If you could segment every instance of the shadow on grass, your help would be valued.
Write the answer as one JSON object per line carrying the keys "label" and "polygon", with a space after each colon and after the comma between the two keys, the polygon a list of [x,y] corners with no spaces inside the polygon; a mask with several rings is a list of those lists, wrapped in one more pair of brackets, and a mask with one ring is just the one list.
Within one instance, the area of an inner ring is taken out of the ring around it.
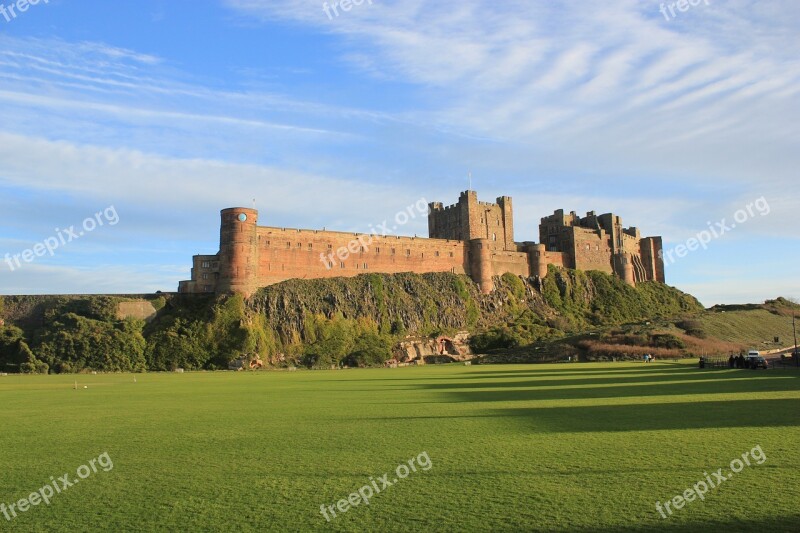
{"label": "shadow on grass", "polygon": [[800,399],[789,399],[781,400],[765,399],[761,400],[746,400],[672,403],[660,404],[635,404],[607,406],[542,408],[521,408],[492,410],[494,416],[517,419],[525,428],[538,433],[567,432],[609,432],[761,427],[789,427],[800,426]]}
{"label": "shadow on grass", "polygon": [[[601,385],[608,385],[612,386],[641,384],[663,385],[681,382],[705,382],[713,384],[730,380],[751,381],[755,377],[762,377],[764,374],[747,374],[731,372],[714,374],[703,372],[691,372],[687,373],[673,373],[664,375],[651,373],[626,376],[617,375],[601,377],[594,375],[590,375],[584,378],[576,378],[570,373],[566,379],[559,379],[563,376],[516,376],[525,377],[529,379],[513,381],[509,380],[503,381],[479,382],[461,382],[420,384],[421,388],[432,389],[457,390],[468,389],[503,388],[554,387],[561,387]],[[800,383],[797,387],[800,391]]]}
{"label": "shadow on grass", "polygon": [[546,408],[521,408],[495,409],[476,414],[435,416],[429,415],[370,417],[371,420],[399,421],[408,420],[502,419],[516,419],[524,429],[537,433],[613,432],[764,427],[800,427],[800,418],[796,414],[800,408],[800,399],[787,399],[779,400],[765,399],[761,400],[744,400],[689,402],[658,404],[634,404],[603,406],[585,406]]}
{"label": "shadow on grass", "polygon": [[[483,371],[481,366],[475,366],[470,369],[469,373],[456,375],[444,374],[431,375],[423,374],[405,375],[401,377],[395,374],[397,370],[387,370],[385,375],[372,378],[376,381],[428,381],[495,378],[500,379],[508,378],[562,376],[576,376],[600,374],[608,374],[612,377],[619,373],[634,373],[653,374],[660,373],[696,375],[699,371],[695,366],[673,364],[663,365],[645,365],[614,369],[583,369],[591,363],[563,365],[563,369],[534,370],[538,365],[528,365],[524,370],[512,371],[507,370],[499,371]],[[336,382],[363,382],[365,379],[348,379],[335,379]],[[435,368],[436,365],[426,365]]]}
{"label": "shadow on grass", "polygon": [[[562,363],[558,369],[551,368],[536,370],[544,365],[530,364],[517,366],[525,366],[525,368],[520,370],[491,370],[481,371],[481,374],[514,375],[524,373],[560,373],[565,372],[588,373],[611,373],[646,372],[685,371],[693,370],[698,368],[698,364],[668,363],[656,363],[648,364],[642,363],[628,362],[626,363]],[[503,368],[504,365],[476,365],[474,368],[482,369],[490,366],[494,368]],[[620,368],[597,368],[596,365],[627,365]]]}
{"label": "shadow on grass", "polygon": [[677,533],[690,533],[723,531],[727,533],[745,533],[752,532],[756,533],[771,532],[777,533],[798,531],[798,524],[800,524],[800,514],[794,513],[761,519],[743,520],[732,519],[728,520],[709,520],[685,522],[678,522],[674,520],[662,520],[658,525],[622,526],[611,528],[577,528],[573,530],[577,533],[621,533],[660,532],[667,531]]}
{"label": "shadow on grass", "polygon": [[[751,374],[728,372],[724,373],[704,372],[697,374],[698,378],[689,382],[683,377],[667,380],[662,376],[634,378],[626,382],[621,377],[617,381],[601,380],[577,380],[543,381],[536,380],[509,382],[477,383],[445,383],[417,384],[415,388],[422,390],[449,392],[460,402],[499,402],[615,398],[632,397],[695,395],[729,393],[751,393],[800,391],[800,381],[795,377],[788,377],[784,374],[765,372]],[[463,389],[504,388],[508,390],[465,390]],[[580,385],[604,385],[608,386],[584,387]]]}

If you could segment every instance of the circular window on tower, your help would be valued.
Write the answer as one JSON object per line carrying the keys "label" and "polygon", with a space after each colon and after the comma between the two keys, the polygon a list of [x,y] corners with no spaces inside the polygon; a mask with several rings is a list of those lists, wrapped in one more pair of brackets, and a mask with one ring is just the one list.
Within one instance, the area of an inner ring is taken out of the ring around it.
{"label": "circular window on tower", "polygon": [[246,222],[247,220],[247,215],[244,213],[242,213],[238,215],[238,220],[241,222]]}

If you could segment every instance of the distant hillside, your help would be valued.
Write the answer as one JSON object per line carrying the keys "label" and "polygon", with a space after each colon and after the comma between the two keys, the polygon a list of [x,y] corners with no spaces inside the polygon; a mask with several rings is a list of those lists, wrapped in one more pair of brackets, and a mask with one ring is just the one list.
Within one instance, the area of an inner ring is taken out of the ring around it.
{"label": "distant hillside", "polygon": [[[259,357],[272,366],[299,365],[322,368],[340,364],[376,366],[391,357],[397,343],[410,335],[432,337],[469,331],[475,351],[507,350],[540,343],[557,342],[588,330],[605,329],[633,322],[700,313],[702,308],[696,299],[676,289],[651,281],[632,288],[615,277],[601,273],[552,269],[540,287],[510,274],[496,279],[497,291],[483,296],[469,277],[450,274],[366,275],[325,280],[294,280],[260,289],[252,298],[166,295],[139,297],[99,296],[67,297],[5,297],[2,315],[7,324],[0,332],[0,371],[26,371],[77,372],[89,370],[124,371],[226,368],[234,359]],[[140,314],[119,313],[123,309],[138,309]],[[141,309],[155,311],[151,317]]]}
{"label": "distant hillside", "polygon": [[[708,336],[744,344],[757,349],[764,350],[787,347],[793,345],[792,314],[793,310],[800,318],[800,306],[781,298],[758,305],[734,306],[716,306],[710,309],[699,318],[702,323],[702,328]],[[779,343],[774,342],[775,337],[779,337]]]}

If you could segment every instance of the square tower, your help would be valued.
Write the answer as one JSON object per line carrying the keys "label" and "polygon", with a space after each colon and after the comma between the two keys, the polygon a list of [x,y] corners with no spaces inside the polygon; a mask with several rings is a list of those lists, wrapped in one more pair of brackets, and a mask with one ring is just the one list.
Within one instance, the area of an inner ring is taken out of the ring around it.
{"label": "square tower", "polygon": [[476,191],[466,191],[461,193],[458,203],[450,206],[444,207],[442,203],[436,202],[430,204],[429,217],[429,234],[430,238],[469,241],[476,239],[487,239],[495,250],[517,251],[513,233],[513,207],[511,197],[505,196],[497,198],[497,203],[479,202]]}

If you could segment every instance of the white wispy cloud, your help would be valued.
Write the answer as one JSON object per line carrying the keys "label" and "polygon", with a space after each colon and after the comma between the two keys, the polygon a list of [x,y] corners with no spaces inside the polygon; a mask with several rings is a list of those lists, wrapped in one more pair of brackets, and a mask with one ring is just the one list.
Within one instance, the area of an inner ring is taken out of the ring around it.
{"label": "white wispy cloud", "polygon": [[[367,2],[329,20],[319,0],[221,0],[234,16],[220,24],[297,24],[332,37],[336,44],[325,51],[346,76],[408,97],[408,103],[368,99],[357,90],[334,105],[313,96],[297,97],[287,85],[264,83],[264,72],[233,67],[230,80],[212,84],[181,71],[171,59],[98,43],[0,35],[0,185],[36,195],[63,194],[86,203],[86,209],[113,202],[154,208],[155,220],[142,215],[134,221],[143,234],[154,237],[173,220],[163,213],[172,208],[207,220],[203,238],[213,241],[216,210],[229,205],[248,205],[255,196],[269,223],[361,230],[422,197],[449,202],[466,181],[451,176],[475,169],[481,193],[515,195],[518,238],[535,238],[538,219],[556,209],[613,211],[648,234],[664,234],[666,242],[678,242],[756,198],[768,197],[772,213],[743,227],[730,242],[779,235],[796,243],[794,226],[777,222],[791,219],[799,206],[793,191],[800,155],[795,148],[800,135],[800,61],[796,57],[800,11],[797,2],[734,0],[703,5],[666,22],[656,0],[561,1],[415,0]],[[169,229],[170,236],[187,243],[193,229]],[[304,68],[311,82],[320,74]],[[408,230],[424,234],[423,223]]]}

